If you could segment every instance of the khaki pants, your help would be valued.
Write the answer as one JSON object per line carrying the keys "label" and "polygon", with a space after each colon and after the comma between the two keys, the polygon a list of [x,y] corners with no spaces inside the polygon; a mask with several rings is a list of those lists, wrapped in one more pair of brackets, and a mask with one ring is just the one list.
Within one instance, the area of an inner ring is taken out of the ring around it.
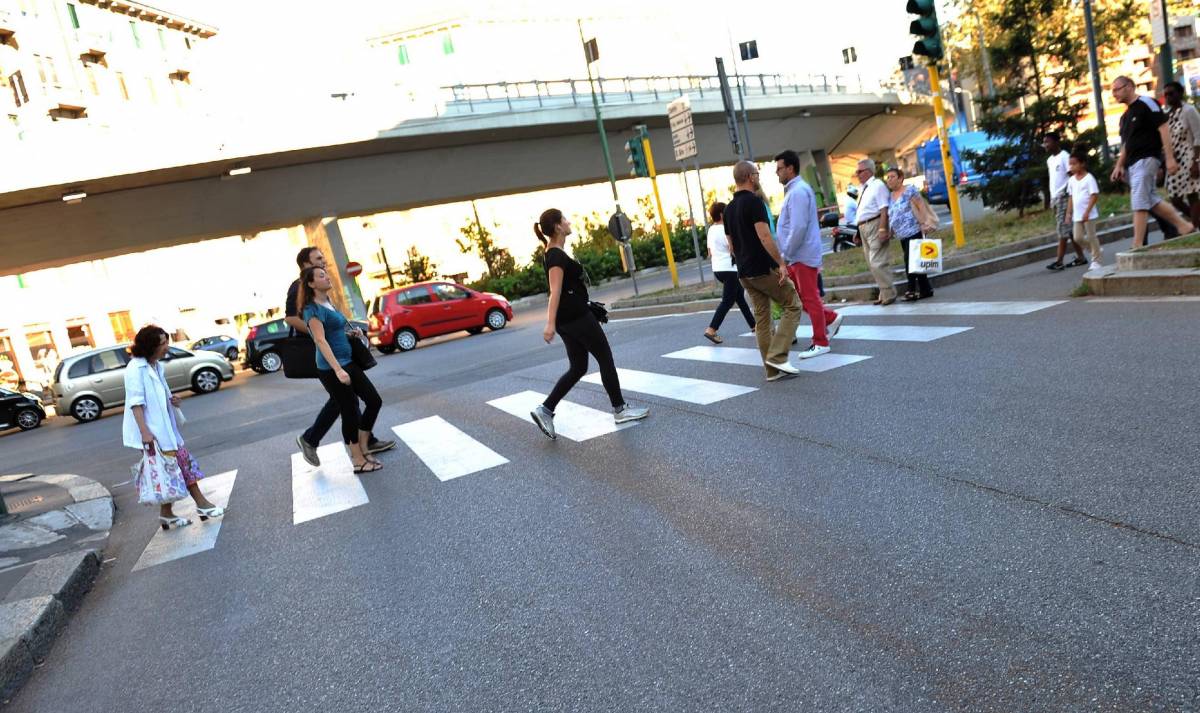
{"label": "khaki pants", "polygon": [[1073,239],[1076,245],[1082,246],[1086,245],[1090,253],[1090,261],[1098,263],[1102,261],[1102,248],[1097,236],[1096,224],[1094,220],[1090,220],[1086,222],[1076,220],[1073,224]]}
{"label": "khaki pants", "polygon": [[858,224],[858,230],[869,267],[873,277],[879,286],[879,297],[880,301],[894,300],[897,295],[893,282],[891,271],[888,251],[889,245],[888,241],[881,241],[878,236],[881,221],[877,218],[868,222]]}
{"label": "khaki pants", "polygon": [[[788,361],[791,342],[795,337],[802,313],[801,304],[796,288],[790,281],[780,285],[778,268],[765,276],[739,279],[750,300],[755,320],[755,334],[759,350],[764,360],[779,363]],[[771,301],[781,304],[783,313],[776,331],[771,316]],[[779,371],[764,365],[768,377],[773,376]]]}

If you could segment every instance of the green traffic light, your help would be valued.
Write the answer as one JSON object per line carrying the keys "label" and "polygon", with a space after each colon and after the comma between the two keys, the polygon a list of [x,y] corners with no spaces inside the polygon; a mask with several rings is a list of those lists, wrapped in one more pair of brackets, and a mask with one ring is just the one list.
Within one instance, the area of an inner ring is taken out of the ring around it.
{"label": "green traffic light", "polygon": [[908,0],[906,8],[906,12],[925,16],[936,16],[936,8],[934,0]]}
{"label": "green traffic light", "polygon": [[941,44],[937,37],[932,37],[916,41],[913,47],[913,54],[928,57],[935,60],[939,60],[943,58],[943,53]]}
{"label": "green traffic light", "polygon": [[923,17],[912,21],[909,30],[911,34],[926,37],[932,37],[938,35],[938,24],[936,18],[927,17]]}

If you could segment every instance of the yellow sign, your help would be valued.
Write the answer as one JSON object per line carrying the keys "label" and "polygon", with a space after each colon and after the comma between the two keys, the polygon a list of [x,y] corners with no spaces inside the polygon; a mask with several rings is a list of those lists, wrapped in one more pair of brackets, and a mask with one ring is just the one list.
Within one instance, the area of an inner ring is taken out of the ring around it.
{"label": "yellow sign", "polygon": [[923,241],[920,246],[920,259],[931,260],[937,259],[939,255],[939,247],[938,243],[930,241]]}

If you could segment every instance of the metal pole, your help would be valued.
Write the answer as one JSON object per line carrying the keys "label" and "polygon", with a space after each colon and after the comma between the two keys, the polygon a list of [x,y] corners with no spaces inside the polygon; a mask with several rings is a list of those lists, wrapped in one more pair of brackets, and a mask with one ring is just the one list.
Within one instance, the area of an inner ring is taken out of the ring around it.
{"label": "metal pole", "polygon": [[1104,108],[1103,93],[1097,54],[1093,22],[1092,0],[1083,0],[1089,63],[1091,75],[1093,94],[1093,100],[1102,142],[1102,152],[1106,163],[1112,159],[1108,138]]}
{"label": "metal pole", "polygon": [[746,108],[741,76],[738,69],[738,57],[739,53],[735,48],[732,38],[731,30],[727,27],[727,35],[730,47],[733,64],[734,75],[737,81],[738,89],[739,106],[742,113],[742,120],[745,138],[743,159],[753,160],[753,152],[751,146],[751,141],[748,120],[748,114]]}
{"label": "metal pole", "polygon": [[389,289],[393,289],[395,287],[392,272],[388,260],[382,239],[380,238],[379,242],[380,250],[380,254],[386,270],[389,285]]}
{"label": "metal pole", "polygon": [[1161,72],[1163,77],[1162,84],[1164,85],[1174,80],[1173,63],[1173,55],[1170,35],[1172,29],[1166,0],[1160,0],[1161,4],[1162,19],[1164,28],[1164,43],[1161,48],[1160,53]]}
{"label": "metal pole", "polygon": [[705,281],[703,266],[703,262],[694,217],[694,212],[690,194],[690,189],[687,179],[687,171],[686,168],[680,174],[684,184],[688,207],[690,223],[690,229],[693,240],[695,258],[696,258],[701,283]]}
{"label": "metal pole", "polygon": [[643,149],[649,175],[651,181],[660,223],[660,232],[664,241],[664,246],[669,268],[672,278],[673,287],[679,288],[679,280],[670,239],[670,231],[665,213],[663,209],[657,183],[656,172],[649,140],[648,134],[642,134]]}
{"label": "metal pole", "polygon": [[[602,118],[600,106],[595,90],[595,86],[590,64],[585,62],[587,69],[589,83],[597,126],[603,155],[612,193],[617,210],[620,211],[619,200],[607,137]],[[581,44],[586,44],[582,28],[582,20],[577,20]]]}
{"label": "metal pole", "polygon": [[940,82],[940,78],[936,62],[931,62],[928,67],[933,95],[934,110],[942,157],[943,168],[953,225],[956,247],[962,247],[965,243],[961,212],[954,170],[949,147],[949,139],[945,124],[945,119]]}

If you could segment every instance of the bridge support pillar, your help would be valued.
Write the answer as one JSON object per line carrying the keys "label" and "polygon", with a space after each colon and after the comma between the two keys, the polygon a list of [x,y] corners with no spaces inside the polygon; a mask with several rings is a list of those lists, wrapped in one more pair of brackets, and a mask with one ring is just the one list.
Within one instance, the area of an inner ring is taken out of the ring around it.
{"label": "bridge support pillar", "polygon": [[815,150],[811,152],[813,160],[817,183],[812,186],[818,194],[818,206],[838,206],[838,199],[836,187],[833,175],[832,164],[828,155],[824,150]]}
{"label": "bridge support pillar", "polygon": [[331,298],[340,311],[361,321],[367,319],[366,308],[361,293],[355,280],[346,274],[346,267],[349,259],[336,217],[323,217],[306,220],[303,224],[305,233],[310,243],[322,251],[330,268],[328,272],[334,287]]}

